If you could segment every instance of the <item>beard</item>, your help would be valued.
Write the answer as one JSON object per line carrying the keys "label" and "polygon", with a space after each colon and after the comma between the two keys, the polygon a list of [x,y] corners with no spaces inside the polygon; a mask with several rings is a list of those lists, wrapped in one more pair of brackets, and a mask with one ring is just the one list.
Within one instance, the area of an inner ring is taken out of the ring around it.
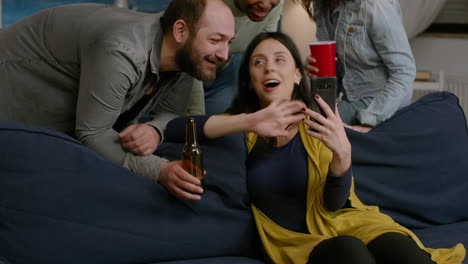
{"label": "beard", "polygon": [[216,75],[216,70],[212,71],[202,69],[202,65],[204,58],[200,59],[196,59],[196,52],[193,47],[193,39],[191,38],[186,41],[186,42],[176,53],[176,61],[177,65],[181,68],[181,71],[185,72],[193,77],[198,79],[202,81],[210,81],[215,79]]}

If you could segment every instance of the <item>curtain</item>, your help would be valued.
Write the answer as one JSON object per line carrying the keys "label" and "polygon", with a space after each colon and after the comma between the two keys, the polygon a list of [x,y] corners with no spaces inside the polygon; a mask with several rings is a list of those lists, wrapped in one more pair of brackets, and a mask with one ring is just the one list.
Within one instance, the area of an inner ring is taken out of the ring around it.
{"label": "curtain", "polygon": [[402,12],[403,19],[403,23],[409,39],[413,38],[423,31],[434,21],[446,2],[446,0],[399,0]]}

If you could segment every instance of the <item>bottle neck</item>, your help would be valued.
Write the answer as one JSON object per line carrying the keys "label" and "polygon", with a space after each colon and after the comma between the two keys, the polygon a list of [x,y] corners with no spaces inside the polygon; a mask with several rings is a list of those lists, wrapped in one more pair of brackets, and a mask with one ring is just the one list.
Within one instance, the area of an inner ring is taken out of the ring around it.
{"label": "bottle neck", "polygon": [[186,143],[189,144],[194,145],[198,145],[197,136],[196,123],[194,118],[191,117],[187,119],[186,128]]}

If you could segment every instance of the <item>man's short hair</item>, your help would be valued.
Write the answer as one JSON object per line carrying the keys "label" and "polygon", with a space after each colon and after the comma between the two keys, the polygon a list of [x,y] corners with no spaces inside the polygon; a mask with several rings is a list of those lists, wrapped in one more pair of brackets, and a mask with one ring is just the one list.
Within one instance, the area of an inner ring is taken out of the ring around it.
{"label": "man's short hair", "polygon": [[172,0],[165,12],[162,22],[164,33],[172,31],[172,27],[175,22],[179,19],[184,20],[187,24],[191,33],[196,31],[197,25],[205,9],[206,4],[206,0]]}

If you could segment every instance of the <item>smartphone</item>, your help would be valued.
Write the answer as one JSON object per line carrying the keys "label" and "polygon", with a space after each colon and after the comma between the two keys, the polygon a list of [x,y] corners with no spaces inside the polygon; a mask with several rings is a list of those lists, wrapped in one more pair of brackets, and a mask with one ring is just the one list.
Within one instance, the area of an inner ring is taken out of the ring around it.
{"label": "smartphone", "polygon": [[314,95],[317,94],[329,105],[333,112],[335,111],[335,107],[337,95],[337,81],[336,77],[310,77],[311,91],[311,97],[310,104],[309,108],[315,111],[320,113],[326,117],[326,115],[322,109],[315,100]]}

